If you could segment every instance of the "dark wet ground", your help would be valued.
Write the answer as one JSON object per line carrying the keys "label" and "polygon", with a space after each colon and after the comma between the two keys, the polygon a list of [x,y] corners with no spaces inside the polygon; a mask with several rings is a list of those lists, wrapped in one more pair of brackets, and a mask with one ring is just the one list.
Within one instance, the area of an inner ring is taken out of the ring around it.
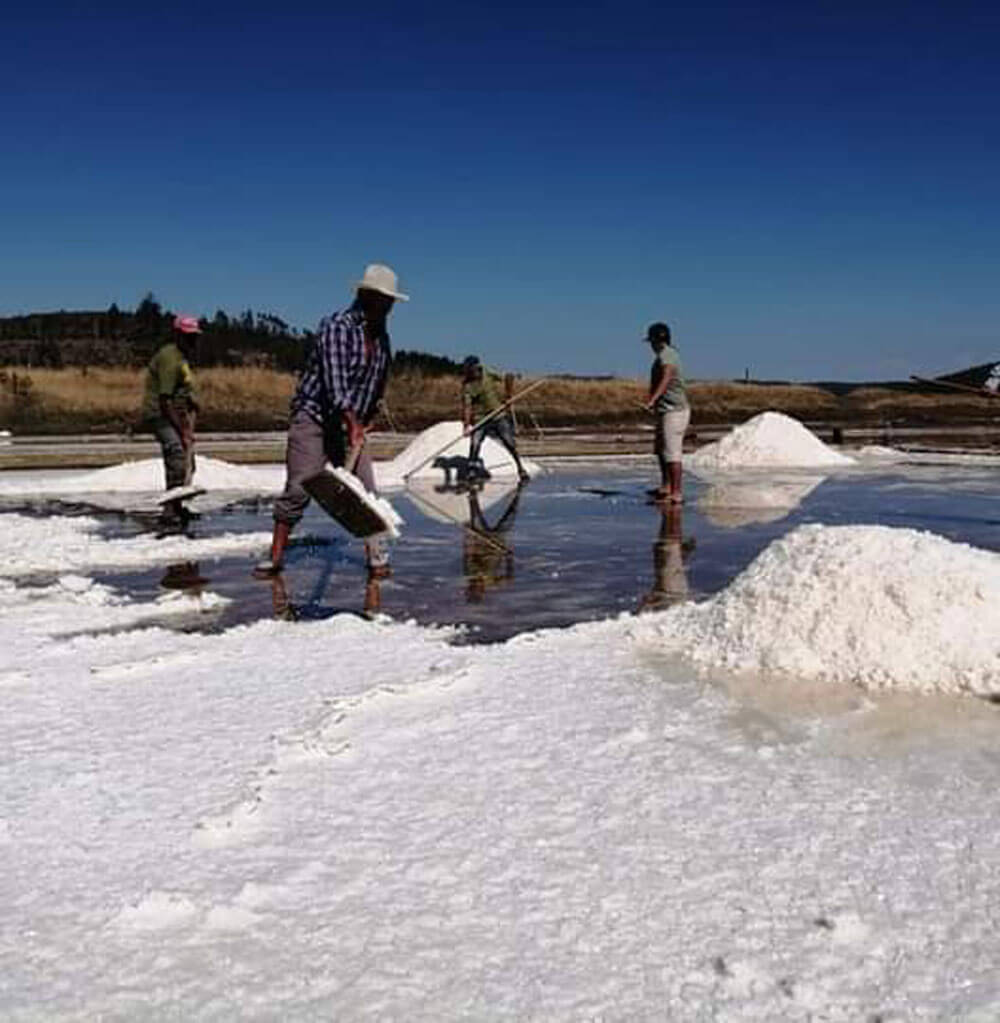
{"label": "dark wet ground", "polygon": [[[428,490],[417,500],[404,493],[388,495],[405,520],[402,537],[392,547],[392,576],[381,580],[369,580],[361,547],[313,505],[299,528],[282,577],[272,582],[251,577],[252,564],[266,552],[202,562],[195,568],[209,589],[233,601],[216,614],[163,622],[174,627],[221,629],[275,615],[307,621],[343,612],[387,614],[395,619],[465,626],[464,642],[496,641],[526,630],[560,626],[710,594],[722,588],[773,540],[801,523],[880,524],[931,530],[946,537],[995,550],[1000,549],[1000,480],[994,472],[958,473],[964,484],[957,492],[950,484],[955,476],[922,469],[915,478],[905,467],[825,477],[792,477],[791,491],[805,491],[800,503],[785,513],[719,505],[706,508],[710,486],[689,476],[686,505],[673,511],[646,503],[652,465],[591,464],[553,467],[521,490],[485,494],[495,502],[473,514],[476,529],[458,520],[470,517],[469,495]],[[270,504],[259,500],[202,516],[193,526],[194,535],[270,530]],[[162,567],[135,573],[89,573],[139,598],[151,599],[163,592],[163,584],[183,586],[189,567],[168,572]],[[150,528],[150,523],[106,514],[108,535],[123,535]]]}

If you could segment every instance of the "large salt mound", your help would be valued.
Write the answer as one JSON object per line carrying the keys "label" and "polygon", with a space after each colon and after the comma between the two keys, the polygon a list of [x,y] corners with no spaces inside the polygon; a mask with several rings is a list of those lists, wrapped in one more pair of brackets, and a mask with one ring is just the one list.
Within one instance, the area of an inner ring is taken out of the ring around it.
{"label": "large salt mound", "polygon": [[852,465],[855,460],[830,448],[797,420],[784,414],[768,411],[754,417],[734,429],[719,441],[705,446],[694,453],[686,462],[693,468],[721,469],[754,466],[802,467]]}
{"label": "large salt mound", "polygon": [[1000,694],[1000,553],[973,548],[926,532],[877,526],[845,526],[805,525],[770,545],[725,591],[705,603],[679,606],[664,614],[655,625],[662,640],[705,668],[782,674],[823,681],[855,683],[868,688],[896,688],[926,692]]}

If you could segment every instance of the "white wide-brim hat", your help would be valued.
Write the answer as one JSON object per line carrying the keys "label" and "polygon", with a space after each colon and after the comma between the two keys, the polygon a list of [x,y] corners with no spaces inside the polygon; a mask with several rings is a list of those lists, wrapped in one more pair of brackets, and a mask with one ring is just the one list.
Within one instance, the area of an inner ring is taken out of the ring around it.
{"label": "white wide-brim hat", "polygon": [[409,301],[409,296],[398,291],[398,282],[396,273],[388,266],[380,264],[371,264],[366,267],[363,278],[355,285],[359,289],[373,290],[398,300]]}

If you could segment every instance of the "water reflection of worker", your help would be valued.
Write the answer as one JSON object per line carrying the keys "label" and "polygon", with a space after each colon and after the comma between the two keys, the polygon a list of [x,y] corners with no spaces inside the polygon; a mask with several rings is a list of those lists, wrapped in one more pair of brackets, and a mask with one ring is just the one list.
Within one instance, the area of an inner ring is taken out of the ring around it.
{"label": "water reflection of worker", "polygon": [[[279,573],[270,578],[273,611],[276,618],[287,621],[296,621],[302,619],[320,619],[330,617],[343,611],[339,608],[325,608],[314,603],[294,604],[289,596],[283,574]],[[389,574],[372,565],[367,572],[361,616],[367,618],[374,618],[381,611],[381,580]]]}
{"label": "water reflection of worker", "polygon": [[695,546],[694,537],[684,541],[681,505],[672,504],[660,507],[660,519],[658,535],[653,545],[654,582],[651,590],[640,599],[640,610],[655,610],[662,609],[689,599],[689,591],[685,563]]}
{"label": "water reflection of worker", "polygon": [[494,525],[488,523],[479,502],[479,492],[475,488],[468,490],[469,514],[469,525],[464,532],[463,553],[463,572],[466,578],[466,600],[471,603],[477,603],[482,601],[488,588],[502,585],[514,579],[514,555],[506,536],[514,524],[521,492],[521,483],[513,492],[507,506]]}
{"label": "water reflection of worker", "polygon": [[160,581],[160,586],[166,589],[189,591],[196,593],[200,593],[210,580],[201,576],[198,563],[193,561],[188,561],[168,565],[163,576]]}

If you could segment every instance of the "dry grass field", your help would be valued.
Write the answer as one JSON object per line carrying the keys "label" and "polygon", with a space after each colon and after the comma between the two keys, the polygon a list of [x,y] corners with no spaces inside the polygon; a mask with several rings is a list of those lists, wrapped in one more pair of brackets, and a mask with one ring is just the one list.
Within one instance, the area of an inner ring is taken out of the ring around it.
{"label": "dry grass field", "polygon": [[[841,397],[815,386],[696,381],[690,384],[694,424],[735,423],[772,408],[811,422],[943,424],[1000,421],[1000,401],[974,395],[921,393],[895,389],[861,388]],[[6,369],[0,371],[0,428],[22,433],[121,432],[138,425],[145,371],[125,369]],[[295,381],[292,375],[259,368],[216,368],[197,371],[202,430],[274,430],[283,427]],[[551,378],[517,406],[520,419],[543,426],[621,427],[649,421],[637,406],[645,385],[638,379]],[[459,414],[460,383],[457,377],[432,376],[410,371],[393,375],[385,398],[392,424],[399,430],[414,430]],[[519,389],[534,381],[520,377],[514,386]]]}

